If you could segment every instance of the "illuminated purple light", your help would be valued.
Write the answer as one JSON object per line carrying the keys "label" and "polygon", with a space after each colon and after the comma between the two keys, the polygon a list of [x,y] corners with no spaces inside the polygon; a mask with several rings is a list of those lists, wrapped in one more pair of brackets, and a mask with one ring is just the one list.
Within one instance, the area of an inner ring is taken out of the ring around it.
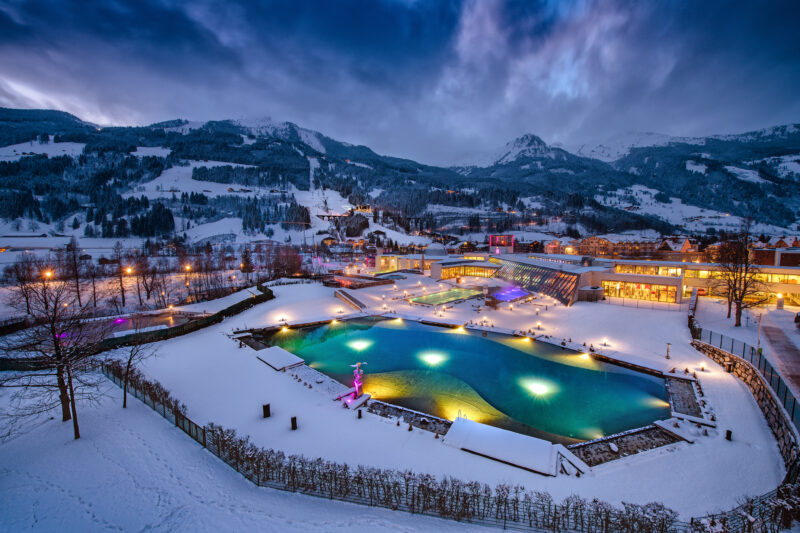
{"label": "illuminated purple light", "polygon": [[509,301],[513,301],[519,299],[528,295],[529,293],[519,287],[513,286],[497,292],[492,296],[497,300],[506,302]]}
{"label": "illuminated purple light", "polygon": [[116,319],[112,322],[115,324],[120,324],[126,322],[126,319],[121,317]]}

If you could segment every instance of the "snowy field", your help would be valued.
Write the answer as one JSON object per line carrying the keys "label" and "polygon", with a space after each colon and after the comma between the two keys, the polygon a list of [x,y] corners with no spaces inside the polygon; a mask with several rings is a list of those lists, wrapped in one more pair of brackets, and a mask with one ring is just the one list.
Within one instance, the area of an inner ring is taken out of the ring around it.
{"label": "snowy field", "polygon": [[[615,503],[661,501],[687,518],[734,507],[742,496],[763,494],[777,486],[785,471],[769,429],[746,386],[691,348],[685,313],[627,308],[603,304],[579,303],[568,309],[548,299],[477,315],[468,301],[447,311],[443,320],[465,323],[485,316],[499,328],[527,329],[542,321],[543,333],[597,346],[607,337],[609,355],[665,370],[672,366],[697,370],[703,362],[710,369],[699,377],[719,427],[691,444],[681,442],[595,467],[590,474],[578,478],[563,476],[547,478],[450,448],[426,432],[395,427],[395,423],[371,414],[358,421],[353,412],[341,408],[320,390],[306,388],[287,374],[275,372],[257,359],[251,348],[241,348],[228,336],[236,329],[274,325],[286,320],[291,323],[325,319],[352,312],[333,296],[333,290],[319,285],[291,285],[274,287],[277,298],[199,332],[160,343],[159,355],[143,363],[145,374],[160,381],[188,407],[188,416],[202,424],[212,422],[236,429],[259,445],[331,460],[391,468],[404,468],[496,484],[503,482],[549,491],[558,501],[575,492],[585,497],[596,497]],[[438,287],[430,279],[412,276],[400,281],[396,292],[391,285],[352,291],[376,313],[386,307],[400,314],[433,318],[433,310],[392,300],[404,290],[421,291],[420,281],[431,291]],[[260,405],[270,402],[274,416],[266,421],[260,418]],[[301,430],[290,432],[288,418],[297,415]],[[724,429],[734,430],[734,442],[724,441]],[[663,358],[667,342],[672,343],[671,360]]]}
{"label": "snowy field", "polygon": [[[107,395],[100,405],[80,407],[82,438],[73,441],[71,424],[47,419],[30,431],[0,445],[0,498],[4,502],[1,529],[5,531],[159,531],[187,532],[238,531],[298,532],[319,531],[349,533],[355,530],[405,533],[431,531],[456,532],[486,531],[486,528],[284,492],[255,486],[136,399],[129,400],[128,410],[121,409],[121,389],[109,382],[103,387]],[[0,406],[8,398],[1,393]]]}
{"label": "snowy field", "polygon": [[[671,197],[669,203],[663,203],[656,200],[655,196],[659,191],[640,185],[633,186],[615,191],[615,196],[596,195],[595,200],[604,205],[623,209],[632,207],[636,213],[653,215],[670,223],[684,228],[688,231],[699,233],[705,232],[707,228],[714,228],[733,232],[740,231],[742,218],[717,211],[683,203],[679,198]],[[761,223],[755,223],[751,229],[754,234],[783,235],[790,233],[788,229]],[[636,199],[636,203],[626,200],[625,196],[631,196]],[[741,169],[735,169],[744,172],[754,172]],[[737,175],[741,180],[744,174]]]}
{"label": "snowy field", "polygon": [[[59,143],[50,142],[46,143],[39,143],[37,140],[24,143],[0,147],[0,162],[7,162],[16,161],[25,155],[36,154],[45,154],[51,157],[66,155],[72,157],[80,155],[83,151],[85,144],[69,142]],[[52,135],[50,137],[52,142]]]}
{"label": "snowy field", "polygon": [[[158,177],[150,181],[137,186],[133,191],[123,194],[122,197],[140,196],[144,195],[151,199],[160,198],[171,198],[173,194],[178,197],[183,193],[203,193],[207,196],[233,195],[237,194],[248,197],[255,193],[268,194],[268,189],[256,187],[250,187],[205,181],[200,181],[192,179],[193,168],[206,167],[211,168],[220,166],[243,167],[251,167],[253,166],[227,162],[211,161],[189,161],[187,166],[174,166],[166,170]],[[242,192],[241,189],[247,189],[251,192]],[[234,191],[228,191],[229,187]]]}

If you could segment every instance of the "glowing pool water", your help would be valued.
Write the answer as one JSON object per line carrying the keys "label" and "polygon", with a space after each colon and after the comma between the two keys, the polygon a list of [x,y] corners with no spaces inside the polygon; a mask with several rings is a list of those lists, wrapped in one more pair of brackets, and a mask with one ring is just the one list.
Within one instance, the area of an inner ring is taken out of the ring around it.
{"label": "glowing pool water", "polygon": [[643,426],[669,417],[669,403],[663,379],[602,362],[559,346],[489,332],[486,337],[471,331],[430,326],[411,321],[361,318],[274,334],[268,340],[303,358],[314,368],[333,377],[349,387],[352,382],[352,364],[360,360],[367,363],[363,389],[375,398],[448,419],[463,415],[477,421],[558,442],[585,440]]}
{"label": "glowing pool water", "polygon": [[520,299],[529,295],[530,293],[519,287],[514,286],[505,288],[491,295],[499,301],[506,302],[512,302]]}

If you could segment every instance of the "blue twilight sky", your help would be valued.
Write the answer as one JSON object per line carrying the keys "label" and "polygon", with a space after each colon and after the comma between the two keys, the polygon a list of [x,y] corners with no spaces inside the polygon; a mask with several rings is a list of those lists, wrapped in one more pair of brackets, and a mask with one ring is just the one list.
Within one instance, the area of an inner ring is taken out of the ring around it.
{"label": "blue twilight sky", "polygon": [[299,0],[274,1],[66,0],[40,1],[0,0],[0,106],[60,108],[99,124],[145,124],[179,117],[196,120],[270,116],[277,120],[289,120],[341,140],[366,144],[379,152],[436,164],[453,163],[493,149],[526,132],[535,133],[552,144],[604,139],[627,131],[652,131],[676,135],[726,134],[800,120],[800,1],[545,1]]}

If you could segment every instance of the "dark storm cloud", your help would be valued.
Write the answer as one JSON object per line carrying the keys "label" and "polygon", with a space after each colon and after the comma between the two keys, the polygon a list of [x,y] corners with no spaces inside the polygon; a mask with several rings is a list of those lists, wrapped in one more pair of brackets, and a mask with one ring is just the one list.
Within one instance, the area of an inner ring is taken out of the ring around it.
{"label": "dark storm cloud", "polygon": [[631,129],[687,135],[737,131],[799,120],[800,42],[794,26],[800,12],[797,2],[505,2],[490,0],[440,2],[374,0],[244,2],[96,1],[68,1],[0,3],[0,105],[19,107],[58,107],[98,123],[146,123],[178,117],[201,119],[268,115],[295,122],[344,140],[367,144],[379,151],[437,163],[451,162],[491,149],[522,133],[533,132],[554,143],[604,138]]}

